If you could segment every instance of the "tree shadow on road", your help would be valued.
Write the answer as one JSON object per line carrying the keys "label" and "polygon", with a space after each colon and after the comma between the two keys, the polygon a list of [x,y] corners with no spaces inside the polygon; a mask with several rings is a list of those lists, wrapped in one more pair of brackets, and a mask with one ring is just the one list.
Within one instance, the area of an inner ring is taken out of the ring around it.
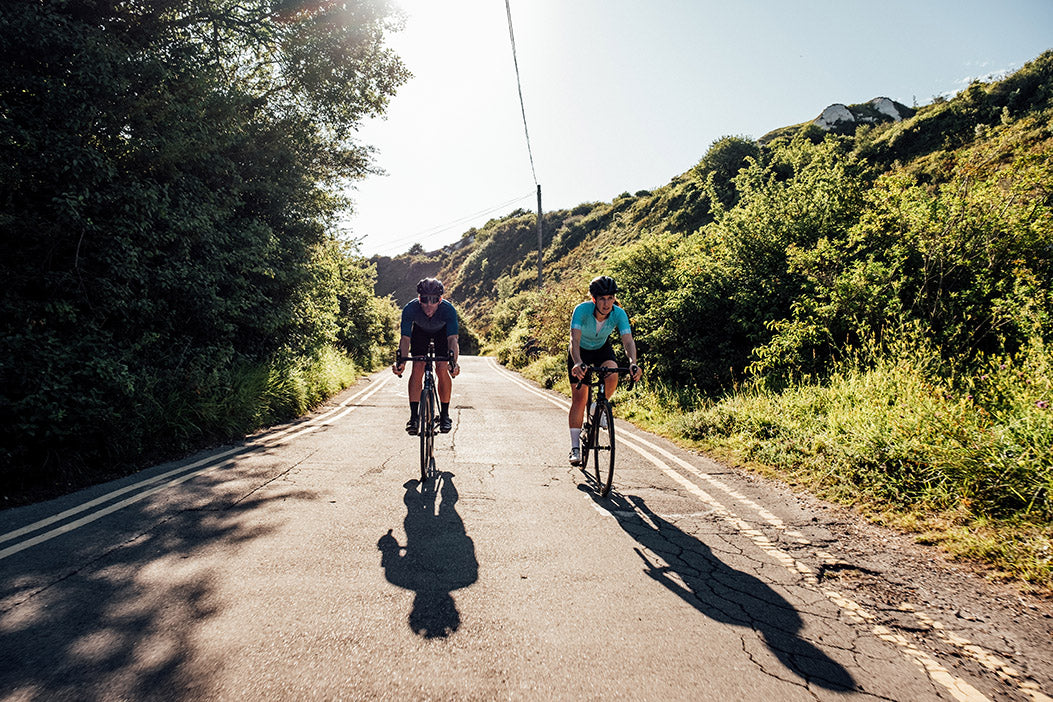
{"label": "tree shadow on road", "polygon": [[651,511],[641,497],[620,495],[612,491],[608,499],[604,500],[590,490],[592,498],[616,519],[619,525],[643,547],[661,558],[667,565],[655,562],[639,548],[634,549],[644,562],[646,574],[714,621],[751,629],[758,633],[769,649],[788,670],[808,682],[830,690],[849,691],[859,689],[849,671],[799,634],[803,623],[796,608],[768,584],[752,574],[734,569],[719,559],[706,544]]}
{"label": "tree shadow on road", "polygon": [[445,638],[456,632],[460,626],[460,614],[451,594],[453,590],[470,586],[477,581],[478,569],[473,540],[467,536],[463,522],[456,510],[458,496],[452,473],[444,472],[423,484],[411,479],[405,486],[404,502],[408,511],[403,524],[407,540],[405,546],[400,545],[390,529],[377,543],[382,554],[381,563],[388,581],[395,585],[415,592],[413,607],[409,617],[409,625],[414,632],[425,638]]}
{"label": "tree shadow on road", "polygon": [[[232,486],[222,468],[121,509],[118,516],[35,546],[0,562],[0,698],[98,700],[121,699],[207,699],[213,663],[201,660],[195,644],[200,629],[223,610],[209,569],[198,564],[200,558],[236,549],[273,532],[277,523],[268,513],[290,499],[316,499],[314,493],[292,489],[271,497]],[[165,501],[172,494],[181,496],[175,505]]]}

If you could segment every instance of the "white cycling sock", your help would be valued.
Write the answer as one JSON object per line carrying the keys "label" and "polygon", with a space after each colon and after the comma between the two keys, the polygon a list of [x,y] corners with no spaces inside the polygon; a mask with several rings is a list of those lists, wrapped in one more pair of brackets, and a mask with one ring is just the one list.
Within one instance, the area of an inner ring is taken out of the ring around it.
{"label": "white cycling sock", "polygon": [[580,438],[581,428],[570,428],[571,448],[580,448]]}

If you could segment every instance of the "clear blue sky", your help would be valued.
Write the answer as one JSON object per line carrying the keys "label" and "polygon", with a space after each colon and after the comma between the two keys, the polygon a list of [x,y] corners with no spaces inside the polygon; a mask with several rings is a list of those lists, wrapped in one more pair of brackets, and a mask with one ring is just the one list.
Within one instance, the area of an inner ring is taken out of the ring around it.
{"label": "clear blue sky", "polygon": [[520,207],[536,211],[535,176],[541,185],[544,210],[562,209],[663,185],[698,162],[714,141],[727,134],[757,138],[776,128],[813,119],[830,103],[854,104],[884,95],[907,105],[928,105],[936,95],[957,93],[973,78],[1017,69],[1053,46],[1053,0],[896,0],[874,1],[694,0],[510,0],[521,83],[534,166],[532,173],[517,88],[504,0],[395,0],[408,15],[405,28],[388,40],[414,75],[392,100],[386,118],[364,124],[358,139],[376,148],[375,165],[387,172],[358,183],[353,191],[354,209],[341,224],[346,235],[359,240],[362,254],[396,255],[420,242],[429,251],[458,240],[466,230]]}

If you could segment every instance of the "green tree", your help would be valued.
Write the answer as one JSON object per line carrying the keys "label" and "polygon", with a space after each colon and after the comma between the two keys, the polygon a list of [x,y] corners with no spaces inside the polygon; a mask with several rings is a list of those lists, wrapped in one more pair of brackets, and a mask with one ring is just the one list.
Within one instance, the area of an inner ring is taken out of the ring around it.
{"label": "green tree", "polygon": [[[315,355],[334,339],[359,354],[362,342],[341,334],[338,316],[353,307],[349,296],[369,295],[363,276],[355,281],[353,252],[333,250],[330,223],[343,203],[334,186],[369,172],[369,149],[353,141],[355,127],[367,116],[379,114],[407,72],[381,41],[392,25],[386,3],[363,0],[345,3],[173,0],[147,3],[13,0],[0,7],[0,221],[2,229],[0,316],[0,456],[8,480],[36,479],[103,461],[123,461],[220,433],[204,403],[230,393],[240,369]],[[332,304],[332,271],[348,280],[341,305]]]}
{"label": "green tree", "polygon": [[751,161],[760,162],[762,154],[760,146],[754,141],[745,137],[735,136],[724,136],[711,144],[707,152],[693,170],[696,176],[706,184],[713,200],[726,210],[735,205],[737,195],[734,180],[741,169],[746,167]]}

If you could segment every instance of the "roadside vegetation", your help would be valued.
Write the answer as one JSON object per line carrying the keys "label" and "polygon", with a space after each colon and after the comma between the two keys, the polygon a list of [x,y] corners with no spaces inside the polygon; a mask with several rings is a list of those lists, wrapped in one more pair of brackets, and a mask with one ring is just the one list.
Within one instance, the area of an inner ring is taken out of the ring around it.
{"label": "roadside vegetation", "polygon": [[1027,587],[1053,593],[1053,129],[1053,53],[1046,53],[1001,82],[975,83],[952,99],[938,99],[901,121],[869,124],[835,134],[811,124],[778,130],[758,141],[734,135],[716,141],[694,169],[659,188],[545,215],[545,288],[537,291],[531,237],[537,237],[535,216],[520,210],[468,233],[456,248],[378,261],[379,288],[403,266],[425,262],[447,278],[492,354],[548,386],[567,391],[563,365],[570,309],[586,297],[587,280],[601,272],[616,276],[648,374],[645,384],[619,398],[620,415],[729,461],[768,473],[864,512]]}
{"label": "roadside vegetation", "polygon": [[370,172],[370,150],[354,141],[355,128],[367,116],[379,114],[408,73],[381,42],[391,23],[383,3],[249,2],[172,0],[147,3],[69,1],[4,3],[0,12],[0,219],[4,242],[0,274],[0,506],[64,490],[301,414],[373,366],[393,339],[393,306],[372,296],[376,269],[336,236],[335,216],[346,203],[338,196],[341,184]]}
{"label": "roadside vegetation", "polygon": [[382,41],[394,25],[385,3],[232,2],[102,3],[72,0],[60,3],[5,3],[0,10],[0,216],[4,242],[0,263],[0,492],[5,504],[78,486],[302,414],[386,358],[395,341],[397,311],[421,276],[441,276],[464,317],[463,350],[481,348],[551,387],[562,388],[568,318],[595,274],[617,277],[647,373],[645,383],[619,397],[619,413],[672,438],[846,504],[1035,590],[1053,591],[1053,52],[1045,53],[1014,74],[911,110],[902,122],[860,105],[853,111],[877,120],[828,132],[812,123],[778,129],[758,139],[730,134],[714,142],[695,167],[662,186],[543,215],[544,288],[537,289],[535,213],[520,209],[469,231],[451,247],[366,261],[335,229],[343,185],[370,172],[370,150],[354,140],[362,119],[380,114],[408,74]]}

